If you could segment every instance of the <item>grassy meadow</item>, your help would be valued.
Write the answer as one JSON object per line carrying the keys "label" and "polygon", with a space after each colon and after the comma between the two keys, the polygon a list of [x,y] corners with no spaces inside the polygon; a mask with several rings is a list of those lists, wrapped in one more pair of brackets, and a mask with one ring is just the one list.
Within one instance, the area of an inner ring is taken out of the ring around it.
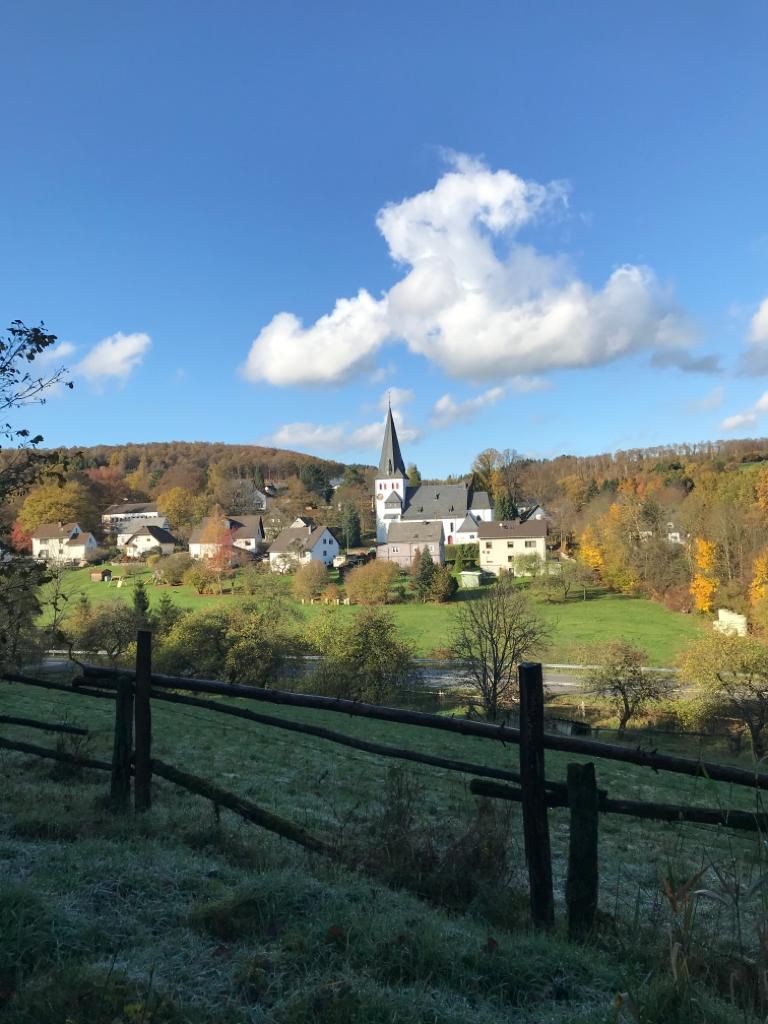
{"label": "grassy meadow", "polygon": [[[572,596],[563,604],[538,603],[538,609],[552,629],[552,644],[542,655],[549,662],[577,662],[583,645],[623,638],[648,650],[650,664],[669,666],[686,643],[695,638],[702,626],[701,620],[694,616],[671,612],[653,601],[596,590],[584,602],[580,595]],[[132,579],[145,579],[151,603],[156,603],[165,592],[181,607],[189,609],[210,608],[221,602],[229,604],[253,600],[237,590],[219,595],[200,595],[190,586],[166,587],[152,584],[150,571],[140,572],[128,578],[123,587],[89,580],[89,569],[67,571],[63,588],[71,603],[82,593],[93,603],[109,600],[130,600]],[[411,603],[390,605],[390,610],[404,637],[413,643],[418,655],[426,657],[446,649],[450,643],[451,623],[458,601],[474,599],[478,591],[460,591],[453,601],[443,605]],[[298,625],[322,613],[322,607],[297,604]],[[284,577],[279,579],[290,595],[291,577]],[[341,607],[340,614],[355,615],[355,608]]]}
{"label": "grassy meadow", "polygon": [[[758,928],[762,915],[764,848],[760,839],[721,828],[663,824],[609,816],[600,819],[600,926],[588,947],[566,944],[562,929],[568,833],[567,812],[550,812],[559,930],[549,939],[528,931],[521,819],[518,806],[494,804],[489,842],[504,836],[504,876],[484,881],[461,906],[413,892],[408,875],[397,885],[363,869],[376,852],[377,824],[421,842],[428,836],[449,848],[438,868],[426,857],[425,873],[463,862],[469,837],[484,827],[466,777],[426,766],[393,767],[396,762],[190,707],[153,703],[154,753],[298,823],[337,847],[346,863],[330,865],[162,781],[155,781],[153,810],[139,818],[112,814],[105,799],[109,778],[97,772],[75,773],[20,754],[0,752],[0,1015],[11,1024],[173,1024],[201,1022],[440,1024],[647,1022],[727,1024],[758,1019],[726,1003],[738,959],[759,956]],[[269,714],[314,722],[361,737],[501,767],[515,767],[518,750],[489,741],[318,712],[269,707]],[[598,781],[611,795],[726,807],[756,807],[755,794],[728,785],[597,761]],[[93,756],[109,756],[113,710],[111,702],[0,683],[4,712],[74,722],[92,730],[84,749]],[[547,753],[547,775],[563,780],[570,755]],[[1,734],[49,744],[55,741],[6,724]],[[696,875],[695,886],[713,894],[692,904],[685,885]],[[681,942],[676,979],[670,964],[671,941]],[[710,745],[705,755],[726,760],[725,750]]]}

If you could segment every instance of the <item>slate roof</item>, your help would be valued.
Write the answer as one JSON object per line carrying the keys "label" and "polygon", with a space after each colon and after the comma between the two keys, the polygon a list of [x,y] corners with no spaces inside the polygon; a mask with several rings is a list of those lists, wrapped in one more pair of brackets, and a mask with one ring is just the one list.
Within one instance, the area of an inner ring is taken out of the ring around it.
{"label": "slate roof", "polygon": [[391,507],[396,506],[399,508],[401,505],[401,499],[398,493],[393,490],[388,496],[384,502],[385,506],[389,506]]}
{"label": "slate roof", "polygon": [[162,528],[151,525],[141,525],[131,536],[128,542],[130,544],[136,537],[143,536],[149,536],[159,544],[177,544],[176,538],[168,531]]}
{"label": "slate roof", "polygon": [[63,540],[68,539],[74,530],[79,530],[79,526],[75,521],[68,523],[61,523],[41,524],[32,532],[31,537],[38,540],[48,540],[52,539]]}
{"label": "slate roof", "polygon": [[546,538],[548,534],[548,525],[546,521],[533,519],[522,522],[518,520],[507,520],[489,523],[481,522],[478,526],[478,540],[509,539],[523,539]]}
{"label": "slate roof", "polygon": [[118,534],[127,534],[131,535],[145,526],[146,524],[144,520],[128,520],[119,524],[117,531]]}
{"label": "slate roof", "polygon": [[456,484],[423,484],[415,488],[406,488],[406,506],[401,517],[405,520],[417,520],[444,519],[452,517],[464,517],[470,507],[489,507],[485,494],[486,505],[473,506],[474,497],[481,497],[472,493],[470,481]]}
{"label": "slate roof", "polygon": [[295,549],[294,545],[304,552],[312,550],[327,530],[323,525],[310,528],[302,527],[288,527],[283,529],[272,543],[269,550],[271,554],[293,553]]}
{"label": "slate roof", "polygon": [[390,525],[387,536],[387,544],[400,544],[439,543],[443,536],[443,524],[439,522],[394,522]]}
{"label": "slate roof", "polygon": [[476,532],[478,528],[478,524],[469,512],[455,532],[457,533],[472,532]]}
{"label": "slate roof", "polygon": [[103,514],[105,516],[130,513],[131,514],[154,513],[158,512],[156,503],[152,502],[146,503],[136,503],[122,502],[108,507]]}
{"label": "slate roof", "polygon": [[389,478],[399,475],[406,477],[406,471],[400,448],[392,413],[391,408],[387,412],[384,437],[379,465],[379,476],[383,478]]}
{"label": "slate roof", "polygon": [[487,510],[491,508],[489,496],[487,492],[481,491],[473,491],[470,508],[473,510]]}

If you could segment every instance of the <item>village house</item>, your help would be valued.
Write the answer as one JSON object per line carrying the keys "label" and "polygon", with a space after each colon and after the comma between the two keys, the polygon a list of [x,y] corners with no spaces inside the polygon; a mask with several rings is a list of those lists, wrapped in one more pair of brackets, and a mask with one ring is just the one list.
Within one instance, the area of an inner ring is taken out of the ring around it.
{"label": "village house", "polygon": [[393,561],[403,569],[410,568],[417,551],[429,551],[434,563],[444,565],[444,536],[443,525],[439,520],[435,522],[395,522],[390,524],[386,543],[378,547],[377,560]]}
{"label": "village house", "polygon": [[293,525],[282,530],[278,535],[269,548],[270,569],[275,572],[285,573],[313,561],[318,561],[328,566],[332,565],[334,560],[340,553],[339,543],[327,527],[311,525]]}
{"label": "village house", "polygon": [[464,520],[458,527],[453,536],[453,544],[473,544],[478,542],[478,530],[480,520],[476,519],[471,513],[468,513]]}
{"label": "village house", "polygon": [[99,547],[91,532],[84,532],[76,522],[60,523],[42,524],[31,534],[32,554],[35,559],[58,564],[77,564],[87,559],[88,555]]}
{"label": "village house", "polygon": [[126,556],[133,559],[145,557],[149,552],[158,552],[164,555],[172,554],[178,542],[167,530],[157,526],[148,525],[140,527],[121,545]]}
{"label": "village house", "polygon": [[476,522],[492,522],[493,510],[487,492],[475,490],[473,478],[457,484],[421,484],[415,487],[409,486],[392,412],[388,409],[380,461],[374,488],[378,544],[386,544],[391,525],[398,522],[442,522],[445,544],[464,543],[456,537],[464,529],[468,515]]}
{"label": "village house", "polygon": [[258,515],[225,516],[219,518],[207,517],[192,531],[189,541],[189,552],[191,557],[196,560],[215,557],[225,548],[229,548],[255,555],[265,540],[265,535],[262,517]]}
{"label": "village house", "polygon": [[480,569],[498,576],[505,573],[526,574],[526,570],[521,568],[521,563],[517,561],[522,556],[536,556],[542,563],[546,562],[548,527],[547,520],[528,519],[522,522],[519,519],[488,523],[480,523],[478,528],[479,558]]}
{"label": "village house", "polygon": [[131,522],[135,524],[137,529],[140,525],[155,525],[167,530],[169,524],[167,518],[159,512],[155,503],[151,502],[123,502],[109,506],[101,516],[102,523],[106,530],[114,532],[124,524]]}

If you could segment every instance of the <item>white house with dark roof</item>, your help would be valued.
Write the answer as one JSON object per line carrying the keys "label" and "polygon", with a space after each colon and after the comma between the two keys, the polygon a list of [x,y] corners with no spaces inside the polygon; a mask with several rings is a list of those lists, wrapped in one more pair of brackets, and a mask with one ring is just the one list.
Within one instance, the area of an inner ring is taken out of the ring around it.
{"label": "white house with dark roof", "polygon": [[123,550],[128,558],[141,558],[152,552],[158,552],[164,555],[172,554],[177,544],[176,538],[167,530],[157,526],[147,525],[139,527],[124,543]]}
{"label": "white house with dark roof", "polygon": [[330,567],[340,552],[339,543],[328,528],[323,526],[289,526],[280,532],[269,548],[269,561],[271,571],[284,573],[314,561],[318,561]]}
{"label": "white house with dark roof", "polygon": [[546,559],[547,551],[548,521],[531,519],[524,521],[517,519],[478,524],[479,564],[481,569],[496,575],[519,572],[520,563],[515,561],[522,556],[536,556],[543,563]]}
{"label": "white house with dark roof", "polygon": [[389,408],[385,424],[385,430],[378,472],[374,487],[377,528],[377,543],[387,543],[389,528],[395,522],[441,522],[445,544],[467,541],[457,539],[457,533],[465,525],[468,515],[476,522],[492,522],[493,511],[487,492],[475,490],[473,478],[457,484],[421,484],[416,487],[409,486],[392,413]]}
{"label": "white house with dark roof", "polygon": [[478,542],[479,519],[476,519],[472,513],[468,513],[464,520],[458,527],[455,533],[453,542],[456,544],[473,544]]}
{"label": "white house with dark roof", "polygon": [[32,556],[43,561],[64,564],[78,563],[86,559],[90,553],[97,549],[98,545],[92,534],[82,530],[76,522],[60,523],[42,524],[31,534]]}
{"label": "white house with dark roof", "polygon": [[437,564],[444,565],[444,537],[443,526],[440,521],[430,522],[395,522],[390,524],[386,543],[378,547],[376,559],[396,562],[402,569],[410,568],[417,551],[429,550],[433,560]]}

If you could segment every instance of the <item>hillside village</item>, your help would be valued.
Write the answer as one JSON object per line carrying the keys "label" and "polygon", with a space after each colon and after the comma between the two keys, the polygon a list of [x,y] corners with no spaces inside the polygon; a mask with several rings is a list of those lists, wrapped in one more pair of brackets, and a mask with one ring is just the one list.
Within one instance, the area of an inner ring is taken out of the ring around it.
{"label": "hillside village", "polygon": [[145,560],[150,555],[166,556],[185,550],[194,561],[213,561],[230,569],[254,561],[266,561],[273,572],[288,573],[313,562],[336,567],[374,557],[408,571],[421,552],[428,551],[435,565],[445,565],[447,548],[467,545],[477,554],[477,571],[464,573],[463,585],[474,586],[480,573],[532,574],[529,559],[546,563],[550,517],[534,502],[518,517],[497,522],[488,492],[477,487],[474,476],[460,482],[410,484],[391,408],[387,412],[371,504],[375,517],[375,543],[366,549],[351,550],[341,530],[319,522],[309,514],[298,515],[268,540],[264,521],[273,522],[270,512],[280,504],[280,489],[272,483],[250,490],[252,514],[224,513],[202,517],[190,531],[186,542],[173,534],[169,517],[153,502],[117,502],[102,510],[99,537],[76,522],[41,523],[30,534],[32,558],[61,566],[78,566],[103,561],[109,553],[125,561]]}

